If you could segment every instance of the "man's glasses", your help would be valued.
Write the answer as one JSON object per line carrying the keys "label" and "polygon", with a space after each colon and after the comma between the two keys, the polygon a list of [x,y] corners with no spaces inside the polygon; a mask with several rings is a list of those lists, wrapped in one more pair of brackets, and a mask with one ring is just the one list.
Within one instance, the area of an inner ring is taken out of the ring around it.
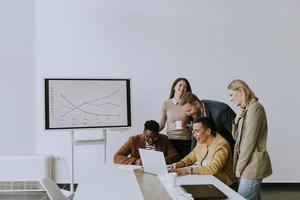
{"label": "man's glasses", "polygon": [[153,131],[146,130],[145,139],[148,143],[153,143],[153,141],[157,141],[158,139],[158,134],[155,132],[151,132]]}

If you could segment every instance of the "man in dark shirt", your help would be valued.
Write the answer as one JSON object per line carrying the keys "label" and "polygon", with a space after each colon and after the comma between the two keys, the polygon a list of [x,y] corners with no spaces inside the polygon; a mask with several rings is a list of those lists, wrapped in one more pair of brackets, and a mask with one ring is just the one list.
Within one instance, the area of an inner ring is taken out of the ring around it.
{"label": "man in dark shirt", "polygon": [[[187,115],[192,117],[194,120],[198,117],[207,117],[211,118],[214,122],[217,128],[217,132],[223,136],[229,143],[231,147],[232,152],[234,151],[234,147],[235,143],[231,133],[232,129],[232,123],[236,115],[234,111],[226,104],[222,102],[215,101],[209,100],[200,100],[197,96],[190,92],[186,92],[188,93],[184,94],[180,101],[180,104]],[[195,138],[192,138],[192,149],[196,146],[196,142]]]}

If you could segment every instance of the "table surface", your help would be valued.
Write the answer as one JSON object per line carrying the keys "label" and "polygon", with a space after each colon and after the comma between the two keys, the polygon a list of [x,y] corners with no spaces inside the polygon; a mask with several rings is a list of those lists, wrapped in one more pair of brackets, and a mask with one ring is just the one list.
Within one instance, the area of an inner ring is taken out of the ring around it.
{"label": "table surface", "polygon": [[178,185],[191,185],[212,184],[226,195],[228,196],[228,199],[239,200],[245,200],[244,198],[225,184],[215,177],[211,175],[186,175],[182,176],[178,176],[176,186],[169,186],[167,182],[166,177],[163,176],[159,177],[161,181],[170,195],[171,195],[173,200],[179,200],[181,195],[185,193],[181,187]]}
{"label": "table surface", "polygon": [[193,175],[178,176],[176,186],[169,186],[166,179],[166,176],[157,176],[149,174],[143,172],[135,166],[125,165],[105,165],[100,169],[92,169],[94,168],[87,169],[89,173],[93,172],[93,176],[85,176],[79,177],[80,181],[75,195],[74,200],[99,199],[113,199],[147,200],[179,200],[184,191],[177,185],[184,184],[212,184],[228,196],[228,199],[241,200],[245,199],[222,182],[213,176]]}

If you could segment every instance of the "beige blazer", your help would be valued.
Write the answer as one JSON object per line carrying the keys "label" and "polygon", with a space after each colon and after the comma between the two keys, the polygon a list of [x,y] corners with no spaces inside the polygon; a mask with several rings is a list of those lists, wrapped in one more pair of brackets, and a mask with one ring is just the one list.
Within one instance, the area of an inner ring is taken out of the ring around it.
{"label": "beige blazer", "polygon": [[234,159],[233,163],[236,177],[246,178],[253,179],[261,179],[271,175],[272,173],[272,169],[270,159],[266,147],[267,137],[268,131],[266,114],[264,108],[258,101],[252,100],[246,109],[246,112],[243,118],[239,121],[238,125],[233,125],[233,129],[232,133],[234,138],[236,141],[234,153]]}

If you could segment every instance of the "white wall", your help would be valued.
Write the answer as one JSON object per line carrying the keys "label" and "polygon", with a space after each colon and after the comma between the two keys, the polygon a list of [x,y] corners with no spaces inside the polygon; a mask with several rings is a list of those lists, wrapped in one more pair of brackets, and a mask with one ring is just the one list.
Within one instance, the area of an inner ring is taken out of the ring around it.
{"label": "white wall", "polygon": [[36,152],[36,115],[35,70],[35,35],[34,14],[35,2],[32,0],[22,1],[24,0],[1,0],[0,3],[0,89],[1,93],[0,108],[0,125],[1,127],[0,154],[4,155],[21,154],[30,154]]}
{"label": "white wall", "polygon": [[[170,85],[176,77],[185,77],[190,80],[193,90],[200,97],[228,102],[226,87],[233,78],[243,78],[252,88],[265,106],[268,115],[269,125],[268,147],[272,160],[274,175],[265,181],[275,182],[300,182],[300,177],[297,171],[300,159],[295,153],[300,151],[298,118],[299,108],[296,104],[300,101],[299,86],[300,44],[300,2],[295,0],[282,1],[278,0],[227,1],[197,0],[184,1],[180,0],[154,0],[150,1],[142,0],[84,0],[45,0],[36,2],[36,38],[37,130],[37,147],[39,153],[50,153],[56,155],[70,156],[68,131],[44,131],[43,98],[43,77],[130,77],[132,81],[132,115],[133,127],[123,133],[116,131],[109,131],[107,156],[110,163],[114,153],[127,137],[141,131],[145,120],[152,119],[159,119],[161,103],[168,97]],[[89,146],[87,147],[76,147],[76,172],[78,176],[88,173],[84,170],[86,165],[94,164],[100,167],[103,160],[103,146]],[[60,168],[58,179],[66,179]],[[83,132],[99,132],[96,130]]]}

